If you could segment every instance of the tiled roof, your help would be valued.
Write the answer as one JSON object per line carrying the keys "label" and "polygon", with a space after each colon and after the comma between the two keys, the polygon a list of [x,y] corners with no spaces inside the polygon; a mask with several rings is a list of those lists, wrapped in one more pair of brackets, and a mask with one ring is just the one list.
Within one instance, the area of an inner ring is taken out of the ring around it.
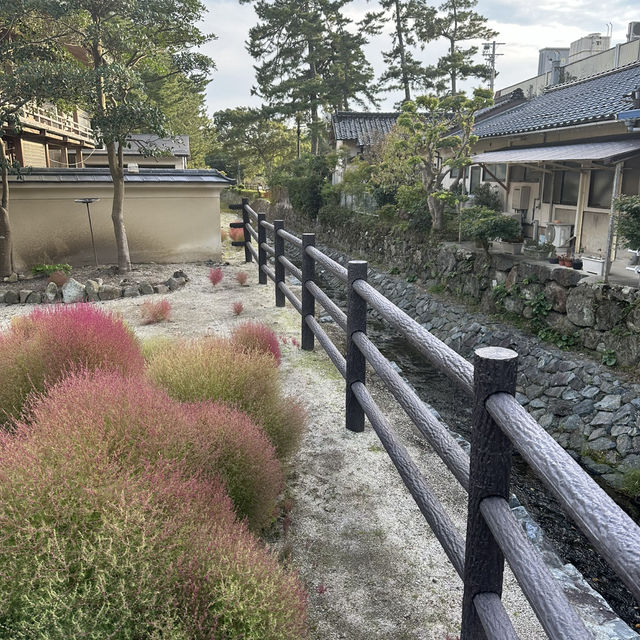
{"label": "tiled roof", "polygon": [[628,94],[640,86],[640,62],[626,67],[578,81],[550,88],[544,93],[506,112],[485,119],[475,125],[474,132],[481,138],[486,137],[527,132],[615,119],[618,112],[633,108],[633,103]]}
{"label": "tiled roof", "polygon": [[350,112],[338,112],[331,116],[334,140],[355,140],[359,146],[368,146],[383,138],[389,133],[396,123],[399,113]]}
{"label": "tiled roof", "polygon": [[[129,183],[153,182],[158,183],[206,183],[233,184],[235,180],[228,178],[215,169],[140,169],[138,173],[124,172],[124,182]],[[54,169],[38,168],[22,175],[19,180],[15,176],[10,176],[17,184],[38,183],[107,183],[112,181],[111,176],[108,169],[98,168],[86,168],[82,169],[60,168]]]}

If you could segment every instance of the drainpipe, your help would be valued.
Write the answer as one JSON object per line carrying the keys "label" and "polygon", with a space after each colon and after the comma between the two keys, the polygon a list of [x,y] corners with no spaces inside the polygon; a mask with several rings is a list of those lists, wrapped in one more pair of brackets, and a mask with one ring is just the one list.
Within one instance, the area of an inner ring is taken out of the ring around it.
{"label": "drainpipe", "polygon": [[615,167],[614,182],[613,182],[611,206],[606,247],[606,256],[604,274],[604,284],[608,283],[611,264],[611,256],[614,232],[615,212],[615,200],[619,194],[624,162],[618,162]]}
{"label": "drainpipe", "polygon": [[560,83],[560,67],[561,63],[559,59],[553,59],[551,65],[552,65],[551,72],[551,86],[554,86]]}

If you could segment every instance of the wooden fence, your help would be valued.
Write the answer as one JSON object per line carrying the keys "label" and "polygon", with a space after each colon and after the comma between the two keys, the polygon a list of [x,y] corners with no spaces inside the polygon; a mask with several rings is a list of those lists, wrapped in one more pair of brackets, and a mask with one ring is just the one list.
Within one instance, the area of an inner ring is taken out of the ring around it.
{"label": "wooden fence", "polygon": [[[640,529],[579,466],[515,400],[517,352],[495,346],[477,349],[473,366],[384,297],[367,282],[367,262],[354,260],[345,268],[315,248],[315,235],[306,233],[300,238],[286,231],[282,219],[268,224],[265,214],[256,214],[246,200],[232,208],[242,209],[243,222],[231,225],[244,228],[244,243],[246,261],[257,260],[260,283],[275,282],[275,305],[282,307],[287,299],[301,315],[301,348],[312,351],[316,338],[346,382],[346,429],[362,432],[366,415],[419,508],[464,583],[461,640],[514,640],[518,637],[501,601],[505,557],[548,637],[554,640],[584,640],[593,638],[511,512],[508,502],[512,452],[517,450],[640,603]],[[374,309],[431,363],[469,397],[473,407],[471,447],[469,457],[435,415],[425,405],[366,335],[367,309]],[[466,542],[460,535],[367,389],[365,372],[368,363],[469,495]],[[347,287],[347,311],[346,315],[316,283],[314,265],[319,264]],[[347,335],[346,357],[342,355],[314,317],[317,301]],[[284,255],[287,242],[302,252],[301,270]],[[301,300],[286,286],[286,272],[302,282]]]}

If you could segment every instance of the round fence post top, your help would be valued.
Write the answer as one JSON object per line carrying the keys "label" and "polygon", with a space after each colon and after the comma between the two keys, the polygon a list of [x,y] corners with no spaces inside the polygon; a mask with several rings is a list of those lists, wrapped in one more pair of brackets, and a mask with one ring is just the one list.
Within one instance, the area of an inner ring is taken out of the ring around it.
{"label": "round fence post top", "polygon": [[367,263],[367,261],[363,260],[351,260],[347,263],[350,265],[366,265]]}
{"label": "round fence post top", "polygon": [[487,360],[510,360],[518,357],[518,353],[514,350],[495,346],[489,346],[476,349],[474,354],[479,358]]}

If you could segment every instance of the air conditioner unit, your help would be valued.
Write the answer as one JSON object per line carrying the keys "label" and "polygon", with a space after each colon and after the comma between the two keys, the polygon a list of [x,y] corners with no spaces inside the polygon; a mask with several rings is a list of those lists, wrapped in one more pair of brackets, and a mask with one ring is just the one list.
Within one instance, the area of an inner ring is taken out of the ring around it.
{"label": "air conditioner unit", "polygon": [[633,40],[637,40],[640,39],[640,21],[629,22],[627,37],[627,41],[629,42]]}

